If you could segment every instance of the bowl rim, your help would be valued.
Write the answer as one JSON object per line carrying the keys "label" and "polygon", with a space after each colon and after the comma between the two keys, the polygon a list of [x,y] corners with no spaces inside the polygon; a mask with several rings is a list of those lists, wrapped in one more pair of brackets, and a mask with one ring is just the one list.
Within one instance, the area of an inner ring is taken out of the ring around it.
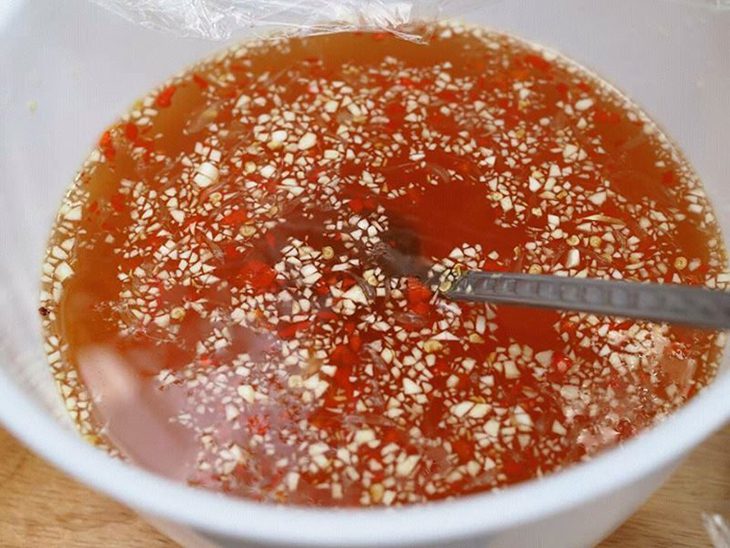
{"label": "bowl rim", "polygon": [[178,524],[187,525],[206,533],[259,542],[301,545],[338,546],[367,543],[393,545],[443,541],[488,534],[549,517],[606,494],[625,488],[638,479],[674,462],[730,419],[730,371],[721,372],[713,383],[661,423],[592,459],[537,480],[531,480],[498,491],[471,495],[449,500],[397,508],[348,509],[312,508],[263,504],[190,487],[113,458],[87,443],[74,431],[61,425],[35,402],[5,371],[0,370],[0,422],[29,448],[72,477],[140,512]]}

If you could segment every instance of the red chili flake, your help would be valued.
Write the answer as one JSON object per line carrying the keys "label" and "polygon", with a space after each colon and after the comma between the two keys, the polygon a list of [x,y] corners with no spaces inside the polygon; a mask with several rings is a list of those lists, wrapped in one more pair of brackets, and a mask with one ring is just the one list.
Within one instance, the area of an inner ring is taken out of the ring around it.
{"label": "red chili flake", "polygon": [[401,430],[395,427],[385,427],[382,432],[381,442],[381,446],[385,446],[391,443],[398,443],[407,437]]}
{"label": "red chili flake", "polygon": [[133,122],[129,122],[124,125],[124,131],[125,137],[129,140],[133,142],[138,138],[138,127]]}
{"label": "red chili flake", "polygon": [[[673,342],[668,345],[668,350],[671,354],[671,356],[679,359],[684,360],[688,358],[689,352],[688,345],[682,342]],[[692,336],[692,334],[689,335]]]}
{"label": "red chili flake", "polygon": [[321,168],[313,168],[307,172],[306,177],[307,181],[314,184],[325,171],[325,169]]}
{"label": "red chili flake", "polygon": [[107,160],[112,161],[116,155],[116,151],[113,143],[111,131],[107,130],[102,135],[99,141],[99,146],[103,154]]}
{"label": "red chili flake", "polygon": [[376,209],[377,207],[377,201],[375,197],[371,195],[364,197],[363,205],[364,209],[366,212],[370,212]]}
{"label": "red chili flake", "polygon": [[397,103],[390,103],[385,109],[385,113],[389,120],[387,125],[388,129],[395,131],[403,125],[404,121],[405,111],[405,107]]}
{"label": "red chili flake", "polygon": [[242,223],[246,221],[248,217],[246,211],[240,209],[232,212],[225,216],[221,220],[221,224],[228,225],[237,225]]}
{"label": "red chili flake", "polygon": [[430,290],[418,280],[415,278],[408,278],[407,280],[406,297],[409,310],[419,315],[427,315],[431,310],[431,305],[429,304],[432,294]]}
{"label": "red chili flake", "polygon": [[565,319],[560,322],[560,331],[566,333],[571,334],[575,332],[577,328],[578,324],[567,319]]}
{"label": "red chili flake", "polygon": [[110,199],[110,202],[114,210],[118,212],[121,212],[125,210],[126,206],[125,207],[126,200],[125,196],[119,193],[115,193]]}
{"label": "red chili flake", "polygon": [[353,213],[359,214],[363,209],[363,203],[361,199],[357,198],[353,198],[348,202],[348,206]]}
{"label": "red chili flake", "polygon": [[613,371],[609,376],[607,384],[613,389],[615,393],[621,394],[624,390],[626,386],[626,381]]}
{"label": "red chili flake", "polygon": [[571,360],[563,354],[556,351],[553,355],[551,362],[551,372],[556,374],[561,377],[571,368],[573,364]]}
{"label": "red chili flake", "polygon": [[323,430],[330,430],[338,427],[341,420],[341,416],[331,411],[324,407],[319,407],[308,415],[308,422],[314,427]]}
{"label": "red chili flake", "polygon": [[354,393],[354,387],[350,377],[356,364],[358,363],[358,357],[351,349],[344,345],[339,345],[333,349],[330,355],[330,362],[337,367],[337,369],[333,378],[335,386],[345,391],[346,394],[350,399]]}
{"label": "red chili flake", "polygon": [[330,354],[330,362],[339,368],[351,370],[358,362],[358,356],[347,346],[343,345],[339,345],[334,348]]}
{"label": "red chili flake", "polygon": [[676,178],[675,173],[673,170],[668,170],[670,171],[665,171],[662,175],[662,179],[661,179],[663,184],[669,186],[674,186],[676,182]]}
{"label": "red chili flake", "polygon": [[186,217],[186,227],[189,227],[205,219],[200,215],[190,215]]}
{"label": "red chili flake", "polygon": [[497,106],[505,110],[510,108],[512,104],[510,98],[504,97],[506,98],[501,98],[496,100],[496,102]]}
{"label": "red chili flake", "polygon": [[471,441],[461,438],[451,442],[452,448],[458,457],[460,462],[462,464],[467,462],[473,458],[474,452],[474,443]]}
{"label": "red chili flake", "polygon": [[140,137],[138,137],[135,142],[134,141],[135,146],[144,148],[146,151],[146,158],[149,158],[149,156],[154,150],[155,146],[153,140]]}
{"label": "red chili flake", "polygon": [[625,330],[630,328],[635,322],[632,320],[624,320],[619,322],[615,322],[611,324],[611,330]]}
{"label": "red chili flake", "polygon": [[355,323],[351,321],[347,321],[346,323],[345,321],[344,328],[345,332],[349,335],[353,334],[355,329]]}
{"label": "red chili flake", "polygon": [[544,57],[537,55],[529,54],[524,57],[525,63],[534,68],[541,71],[546,71],[551,70],[552,66],[550,62],[544,59]]}
{"label": "red chili flake", "polygon": [[162,89],[157,96],[155,100],[156,107],[165,108],[171,105],[173,95],[176,91],[177,87],[173,84]]}
{"label": "red chili flake", "polygon": [[409,304],[413,304],[430,300],[432,296],[431,290],[423,284],[418,279],[410,277],[406,281],[406,297]]}
{"label": "red chili flake", "polygon": [[106,130],[101,136],[99,142],[100,147],[104,147],[108,146],[112,144],[112,136],[110,130]]}
{"label": "red chili flake", "polygon": [[240,254],[239,253],[237,248],[237,244],[235,242],[227,245],[223,246],[223,250],[225,257],[232,260],[238,258]]}
{"label": "red chili flake", "polygon": [[124,261],[124,267],[123,265],[124,270],[128,270],[129,271],[133,270],[139,266],[144,262],[144,257],[140,256],[132,257]]}
{"label": "red chili flake", "polygon": [[450,374],[451,368],[450,363],[446,360],[440,359],[442,360],[437,360],[433,368],[434,373],[442,375]]}
{"label": "red chili flake", "polygon": [[338,386],[342,387],[350,385],[349,377],[359,361],[358,355],[354,352],[346,345],[342,344],[335,347],[330,354],[330,363],[338,368],[335,377],[335,382]]}
{"label": "red chili flake", "polygon": [[233,88],[229,90],[224,90],[219,92],[221,98],[226,99],[233,99],[238,97],[239,94],[240,93]]}
{"label": "red chili flake", "polygon": [[532,75],[530,70],[525,68],[517,67],[512,69],[508,73],[509,77],[514,81],[518,81],[527,79],[531,77]]}
{"label": "red chili flake", "polygon": [[570,89],[568,85],[562,82],[560,82],[555,86],[557,91],[562,96],[560,97],[566,98],[569,94],[569,89]]}
{"label": "red chili flake", "polygon": [[252,415],[247,418],[247,426],[251,434],[264,435],[268,430],[268,421],[265,416],[261,415]]}
{"label": "red chili flake", "polygon": [[360,336],[356,333],[355,333],[350,336],[350,338],[349,342],[350,346],[354,352],[359,352],[361,348],[362,344],[362,341]]}
{"label": "red chili flake", "polygon": [[206,355],[201,355],[198,359],[197,361],[200,366],[204,367],[208,367],[215,366],[216,364],[215,360],[210,356]]}
{"label": "red chili flake", "polygon": [[437,94],[437,97],[447,102],[451,103],[458,102],[459,98],[456,92],[449,90],[445,90]]}
{"label": "red chili flake", "polygon": [[298,332],[307,328],[311,325],[311,321],[300,321],[302,322],[289,323],[281,322],[278,327],[278,334],[280,338],[285,339],[290,339],[294,337]]}
{"label": "red chili flake", "polygon": [[443,114],[439,111],[429,112],[429,121],[434,127],[440,131],[448,132],[448,129],[454,125],[453,121],[450,117]]}
{"label": "red chili flake", "polygon": [[342,291],[345,291],[354,286],[357,282],[355,279],[345,273],[343,273],[343,277],[341,281],[341,287]]}
{"label": "red chili flake", "polygon": [[507,267],[504,265],[494,260],[490,259],[485,259],[485,260],[481,267],[483,271],[492,272],[503,272],[507,271]]}
{"label": "red chili flake", "polygon": [[431,305],[427,302],[417,302],[409,305],[410,310],[416,314],[422,316],[426,316],[431,310]]}
{"label": "red chili flake", "polygon": [[421,428],[426,436],[433,436],[437,434],[439,430],[439,424],[446,412],[446,407],[444,401],[440,399],[433,399],[423,413],[422,417]]}
{"label": "red chili flake", "polygon": [[610,112],[600,108],[595,108],[593,118],[596,123],[613,124],[620,122],[620,117],[618,113],[614,112]]}
{"label": "red chili flake", "polygon": [[352,382],[350,379],[350,371],[345,368],[339,368],[339,366],[333,377],[334,385],[344,391],[350,399],[354,393],[354,387]]}
{"label": "red chili flake", "polygon": [[625,440],[631,437],[636,433],[636,429],[629,419],[621,418],[616,426],[616,430],[619,436],[619,440]]}
{"label": "red chili flake", "polygon": [[514,481],[519,481],[530,477],[534,472],[536,465],[533,459],[525,459],[518,461],[511,458],[505,455],[503,458],[503,471],[507,477]]}
{"label": "red chili flake", "polygon": [[159,248],[167,239],[164,237],[157,235],[147,237],[144,241],[146,247]]}
{"label": "red chili flake", "polygon": [[328,294],[331,292],[330,291],[329,287],[325,281],[320,279],[315,285],[313,289],[317,295],[323,296]]}
{"label": "red chili flake", "polygon": [[196,73],[194,73],[192,77],[194,83],[198,85],[201,89],[205,89],[209,86],[209,82],[203,77]]}
{"label": "red chili flake", "polygon": [[240,272],[245,282],[258,291],[264,291],[271,287],[276,278],[276,272],[267,264],[261,261],[252,259],[245,263]]}
{"label": "red chili flake", "polygon": [[268,246],[272,249],[276,247],[276,237],[273,233],[269,232],[265,234],[265,240]]}
{"label": "red chili flake", "polygon": [[320,310],[317,314],[317,318],[323,320],[336,320],[339,316],[335,313],[333,311],[325,310]]}

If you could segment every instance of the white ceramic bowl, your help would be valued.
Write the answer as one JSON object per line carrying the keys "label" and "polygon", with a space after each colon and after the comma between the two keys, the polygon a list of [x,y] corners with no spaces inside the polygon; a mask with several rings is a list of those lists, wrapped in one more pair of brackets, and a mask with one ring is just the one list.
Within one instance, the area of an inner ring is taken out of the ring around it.
{"label": "white ceramic bowl", "polygon": [[[686,453],[730,419],[730,376],[727,358],[716,382],[663,424],[586,464],[496,493],[464,497],[454,501],[392,510],[321,510],[266,506],[189,488],[110,458],[81,441],[72,428],[53,385],[41,348],[37,311],[37,283],[46,236],[56,208],[68,183],[99,132],[136,98],[179,69],[222,45],[189,39],[178,39],[131,25],[82,0],[5,0],[0,6],[0,258],[0,419],[23,442],[67,473],[139,511],[171,535],[190,545],[324,545],[585,546],[597,542],[622,522],[656,489]],[[553,47],[592,68],[635,98],[679,143],[702,176],[726,235],[730,235],[730,62],[730,14],[700,6],[717,2],[657,0],[507,0],[471,10],[464,19],[503,29]]]}

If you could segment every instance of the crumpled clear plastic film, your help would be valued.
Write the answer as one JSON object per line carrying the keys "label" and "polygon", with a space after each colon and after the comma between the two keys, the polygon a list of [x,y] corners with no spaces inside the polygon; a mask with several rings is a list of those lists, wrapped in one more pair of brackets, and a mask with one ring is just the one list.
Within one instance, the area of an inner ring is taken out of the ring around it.
{"label": "crumpled clear plastic film", "polygon": [[[405,30],[408,24],[417,21],[463,16],[473,9],[508,0],[90,0],[95,3],[136,24],[182,36],[224,41],[237,31],[248,29],[265,30],[275,28],[287,34],[314,34],[350,30],[374,30],[391,32],[404,38],[418,41],[420,37]],[[666,0],[675,2],[723,10],[730,8],[730,0]]]}
{"label": "crumpled clear plastic film", "polygon": [[702,516],[703,523],[708,534],[712,542],[714,548],[730,548],[730,523],[727,518],[730,514],[724,513],[716,513],[704,512]]}
{"label": "crumpled clear plastic film", "polygon": [[494,3],[502,0],[250,0],[91,0],[97,4],[132,22],[148,28],[170,32],[177,35],[205,38],[215,40],[225,40],[238,30],[249,29],[269,29],[273,27],[287,34],[315,34],[348,30],[377,30],[395,33],[407,39],[416,40],[420,38],[404,30],[409,23],[416,21],[438,19],[445,15],[452,17],[462,15],[474,7]]}

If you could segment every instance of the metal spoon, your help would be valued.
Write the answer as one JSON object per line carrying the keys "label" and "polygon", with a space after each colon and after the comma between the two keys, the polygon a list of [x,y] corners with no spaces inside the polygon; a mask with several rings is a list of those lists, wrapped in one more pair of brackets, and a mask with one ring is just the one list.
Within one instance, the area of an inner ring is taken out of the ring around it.
{"label": "metal spoon", "polygon": [[376,255],[376,261],[389,275],[417,277],[446,297],[457,300],[496,303],[575,311],[640,319],[714,329],[730,329],[730,292],[673,284],[662,284],[514,273],[452,270],[434,276],[432,265],[420,256],[420,242],[413,231],[400,227],[389,231],[386,238],[388,242]]}
{"label": "metal spoon", "polygon": [[715,329],[730,329],[730,293],[721,291],[675,284],[659,284],[526,274],[467,271],[455,280],[442,294],[456,300],[480,301],[576,311],[641,319]]}

